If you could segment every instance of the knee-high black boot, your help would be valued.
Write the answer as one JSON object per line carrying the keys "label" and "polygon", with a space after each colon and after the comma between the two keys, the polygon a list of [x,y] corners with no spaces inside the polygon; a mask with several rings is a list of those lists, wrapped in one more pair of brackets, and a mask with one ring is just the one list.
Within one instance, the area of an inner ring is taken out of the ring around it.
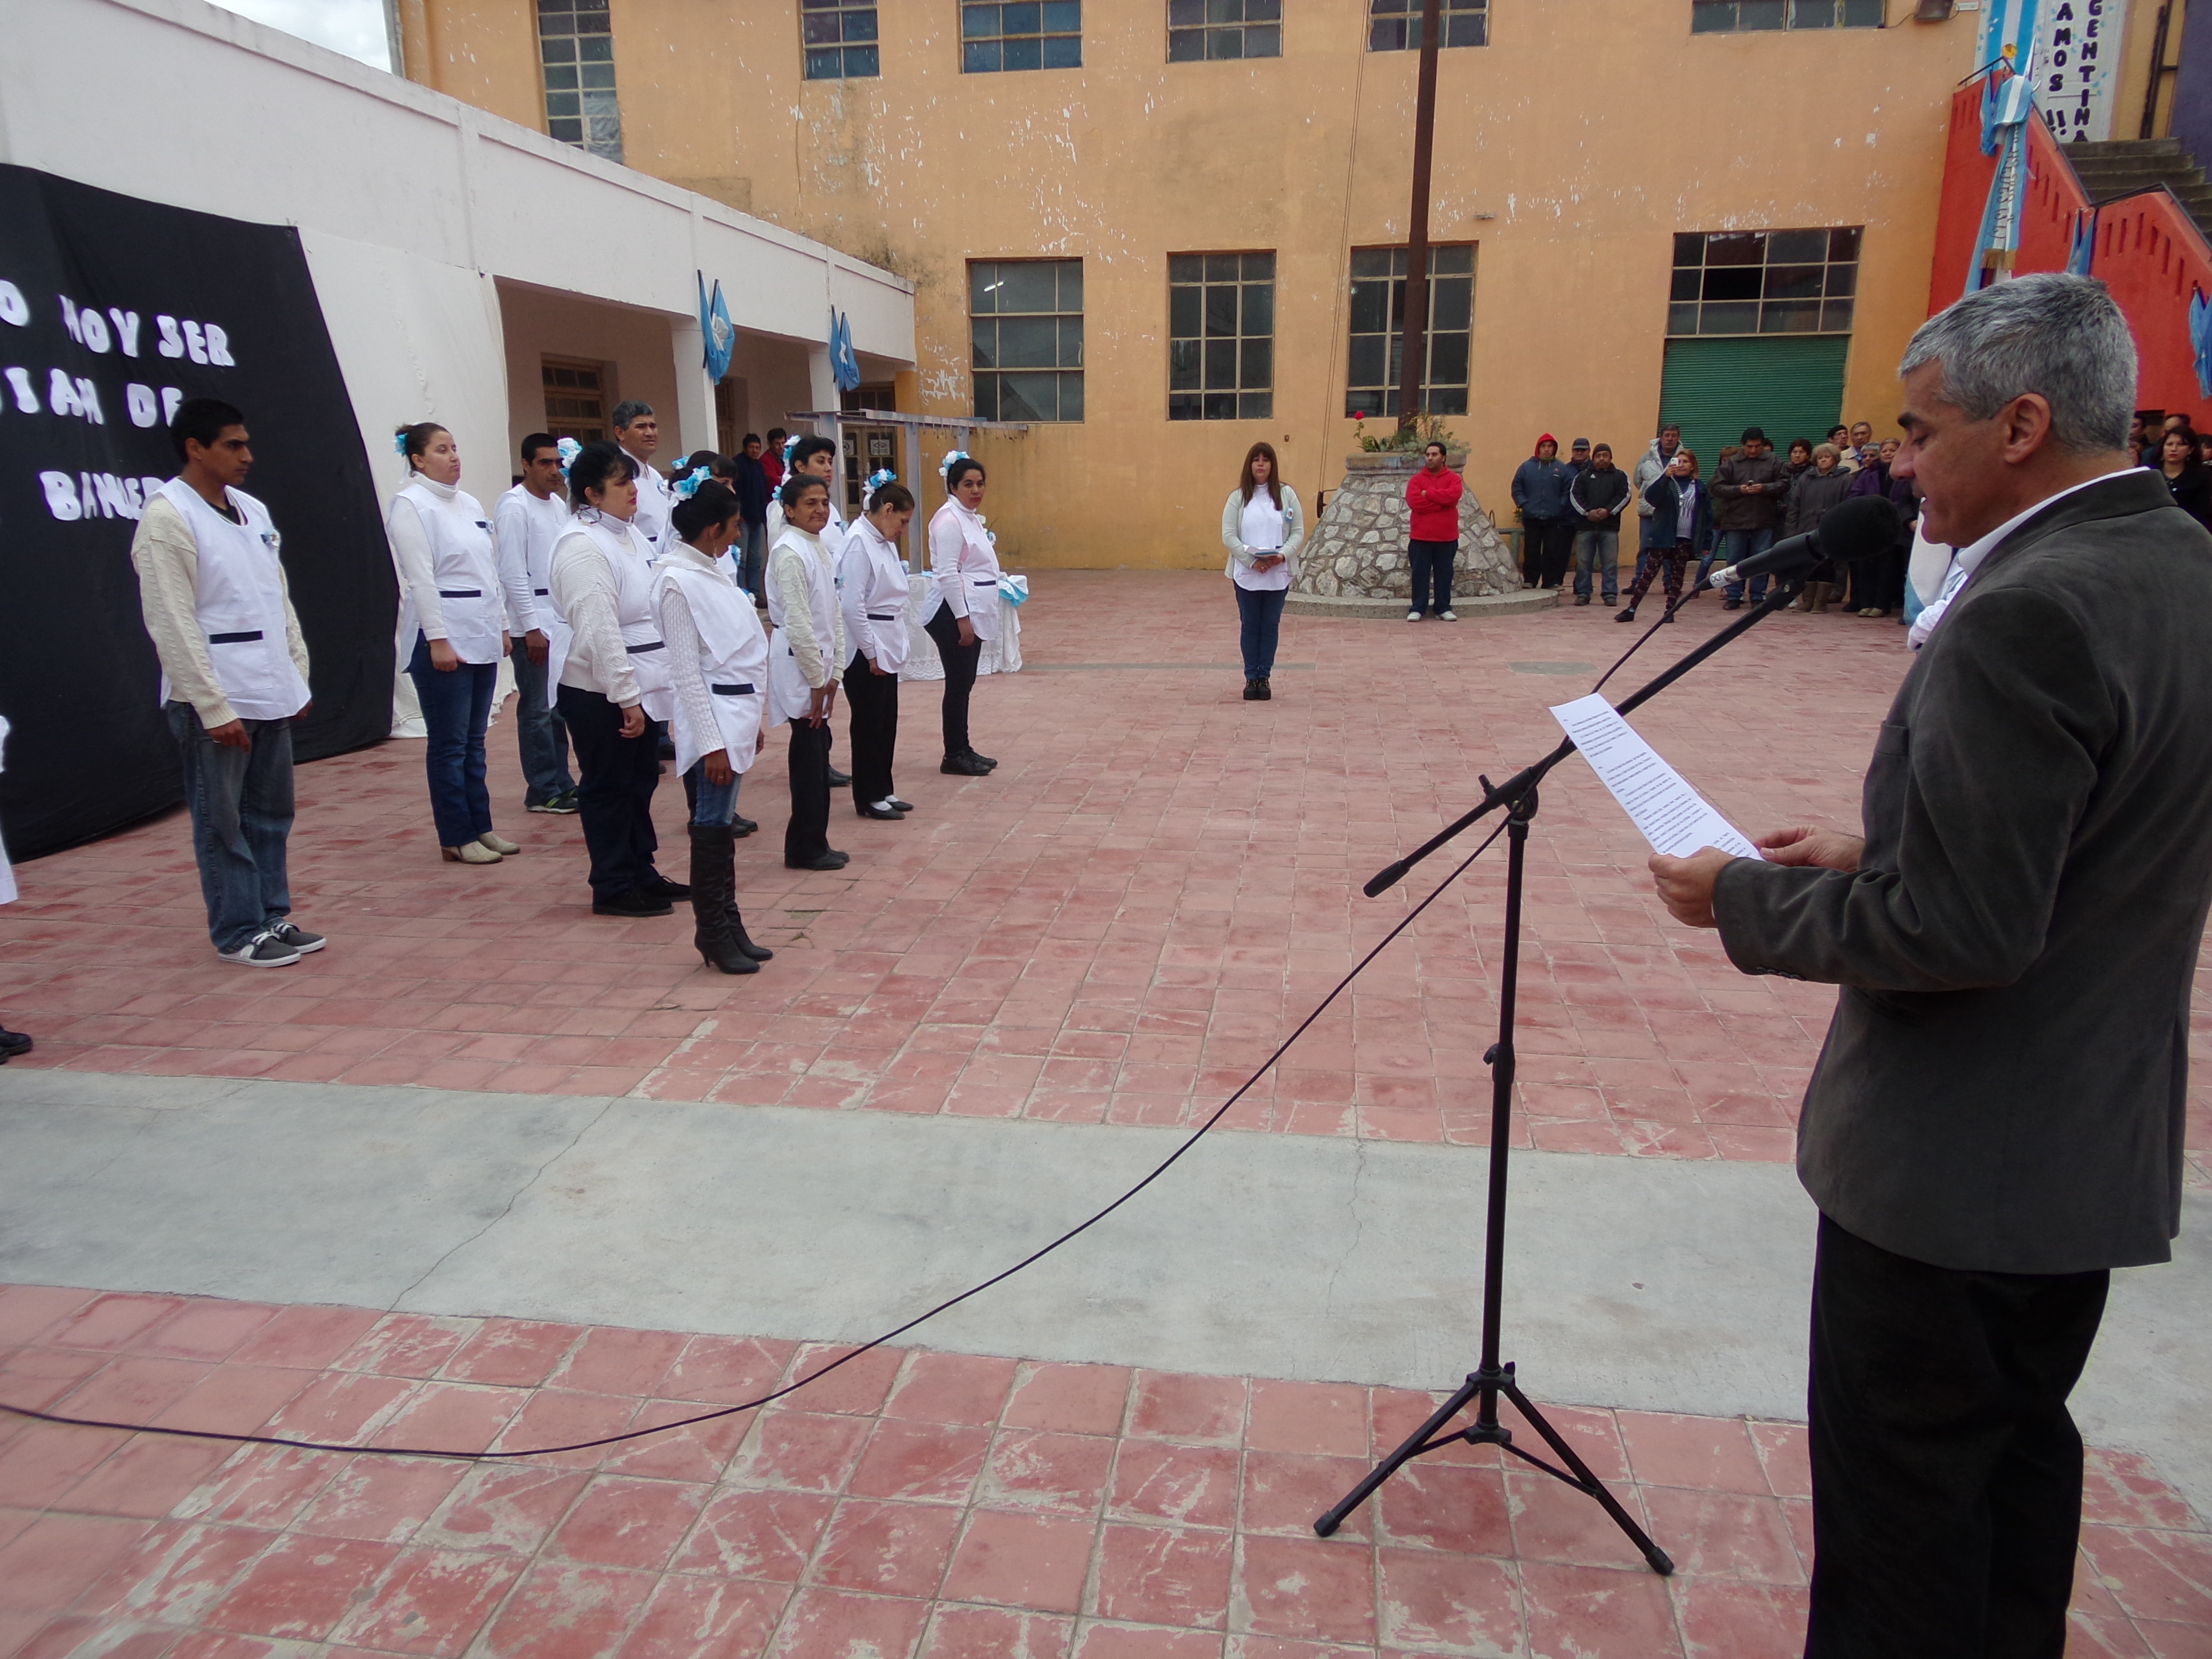
{"label": "knee-high black boot", "polygon": [[733,879],[729,901],[725,907],[725,913],[733,933],[738,951],[757,962],[773,960],[774,951],[751,940],[744,927],[742,916],[734,897],[734,884]]}
{"label": "knee-high black boot", "polygon": [[757,973],[759,963],[740,948],[732,921],[731,904],[734,882],[733,835],[729,826],[701,827],[690,826],[690,900],[695,917],[694,943],[707,963],[726,974]]}

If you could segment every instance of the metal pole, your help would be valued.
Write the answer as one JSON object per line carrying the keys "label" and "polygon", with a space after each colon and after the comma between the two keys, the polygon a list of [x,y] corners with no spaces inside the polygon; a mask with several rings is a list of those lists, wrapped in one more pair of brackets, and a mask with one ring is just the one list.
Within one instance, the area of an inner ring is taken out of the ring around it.
{"label": "metal pole", "polygon": [[1430,203],[1437,67],[1443,24],[1442,0],[1423,0],[1414,142],[1413,185],[1402,331],[1401,368],[1397,418],[1401,431],[1420,413],[1425,367],[1428,283]]}

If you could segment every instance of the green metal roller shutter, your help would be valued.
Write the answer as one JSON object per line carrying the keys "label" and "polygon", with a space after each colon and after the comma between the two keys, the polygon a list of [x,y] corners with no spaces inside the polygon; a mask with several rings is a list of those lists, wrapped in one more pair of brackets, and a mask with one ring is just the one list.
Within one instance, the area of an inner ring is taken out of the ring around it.
{"label": "green metal roller shutter", "polygon": [[1723,446],[1737,444],[1746,426],[1759,425],[1778,453],[1785,456],[1788,442],[1801,436],[1820,442],[1838,421],[1850,336],[1827,335],[1681,338],[1668,341],[1664,362],[1661,418],[1680,425],[1685,443],[1698,454],[1701,477],[1712,477]]}

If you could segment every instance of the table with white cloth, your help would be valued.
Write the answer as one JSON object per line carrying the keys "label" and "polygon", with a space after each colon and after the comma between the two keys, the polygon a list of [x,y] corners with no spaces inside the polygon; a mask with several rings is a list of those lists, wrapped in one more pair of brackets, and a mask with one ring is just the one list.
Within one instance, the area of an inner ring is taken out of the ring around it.
{"label": "table with white cloth", "polygon": [[[910,591],[906,608],[909,646],[908,659],[899,671],[902,681],[942,680],[945,672],[933,641],[922,624],[937,604],[938,590],[933,581],[917,580]],[[999,638],[982,641],[978,663],[977,675],[1019,672],[1023,665],[1019,644],[1020,626],[1018,605],[1006,595],[1005,587],[1011,582],[1026,595],[1026,576],[1001,577]]]}

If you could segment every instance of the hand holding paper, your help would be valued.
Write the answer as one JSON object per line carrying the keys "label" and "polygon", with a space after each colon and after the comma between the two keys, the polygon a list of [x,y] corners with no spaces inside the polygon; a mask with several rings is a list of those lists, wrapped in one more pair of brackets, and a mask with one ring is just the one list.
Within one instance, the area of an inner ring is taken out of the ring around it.
{"label": "hand holding paper", "polygon": [[1760,858],[1758,848],[1696,793],[1601,696],[1594,694],[1553,708],[1550,710],[1656,853],[1683,858],[1711,846],[1735,856]]}

